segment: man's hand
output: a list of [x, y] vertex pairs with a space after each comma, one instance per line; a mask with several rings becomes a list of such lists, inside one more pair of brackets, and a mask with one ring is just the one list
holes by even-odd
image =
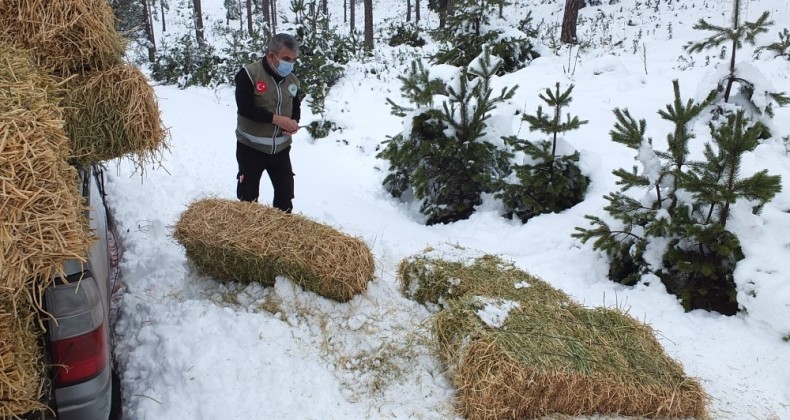
[[298, 123], [294, 120], [290, 118], [280, 115], [273, 115], [272, 123], [276, 125], [281, 128], [286, 135], [293, 135], [297, 132], [299, 128]]

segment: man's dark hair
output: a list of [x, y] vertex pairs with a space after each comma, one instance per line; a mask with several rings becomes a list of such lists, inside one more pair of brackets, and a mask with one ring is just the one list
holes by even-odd
[[299, 52], [299, 45], [296, 39], [292, 36], [288, 34], [284, 33], [278, 33], [272, 37], [267, 46], [266, 53], [271, 52], [277, 54], [284, 48], [294, 51], [298, 54]]

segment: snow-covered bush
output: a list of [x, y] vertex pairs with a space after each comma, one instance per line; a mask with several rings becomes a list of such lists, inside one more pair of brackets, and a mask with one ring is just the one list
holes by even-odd
[[408, 22], [404, 23], [400, 22], [396, 24], [391, 23], [388, 29], [388, 45], [394, 47], [400, 45], [407, 45], [413, 47], [423, 47], [426, 43], [425, 39], [421, 36], [419, 26]]
[[157, 51], [155, 61], [151, 66], [151, 79], [168, 84], [174, 84], [183, 89], [192, 86], [215, 86], [226, 81], [222, 77], [219, 68], [221, 60], [216, 54], [215, 46], [209, 44], [199, 45], [191, 34], [184, 34], [174, 41], [164, 40]]
[[421, 202], [420, 211], [428, 217], [427, 224], [446, 223], [468, 218], [482, 201], [481, 194], [493, 192], [496, 183], [507, 170], [507, 154], [499, 137], [491, 134], [487, 121], [497, 104], [512, 97], [516, 88], [504, 89], [494, 97], [490, 82], [500, 64], [500, 59], [491, 56], [485, 48], [483, 54], [466, 67], [460, 68], [444, 66], [449, 71], [436, 81], [420, 63], [413, 63], [410, 73], [401, 79], [404, 83], [402, 91], [413, 107], [400, 106], [389, 100], [393, 108], [393, 114], [405, 117], [405, 128], [403, 132], [391, 138], [378, 156], [390, 162], [389, 173], [384, 180], [383, 185], [393, 196], [405, 199], [412, 196]]
[[790, 98], [783, 92], [777, 92], [763, 75], [753, 66], [747, 63], [736, 63], [736, 52], [746, 43], [754, 45], [757, 36], [766, 32], [773, 22], [769, 20], [770, 14], [767, 10], [755, 21], [740, 22], [740, 0], [734, 0], [734, 12], [731, 27], [714, 26], [702, 18], [694, 25], [694, 29], [712, 32], [709, 37], [697, 42], [690, 42], [684, 47], [691, 53], [700, 52], [707, 49], [722, 48], [722, 52], [726, 52], [726, 46], [731, 46], [728, 65], [726, 71], [718, 73], [714, 79], [719, 82], [712, 87], [712, 93], [716, 95], [717, 113], [727, 116], [744, 109], [748, 118], [759, 122], [762, 130], [759, 136], [764, 139], [771, 137], [770, 120], [774, 116], [773, 105], [784, 106], [790, 103]]
[[[523, 154], [522, 163], [513, 163], [511, 176], [503, 180], [500, 190], [495, 194], [505, 203], [506, 217], [516, 216], [524, 222], [536, 215], [565, 210], [581, 202], [584, 198], [589, 179], [582, 174], [578, 164], [580, 154], [571, 148], [559, 135], [578, 128], [587, 122], [568, 114], [566, 120], [562, 120], [562, 109], [570, 104], [573, 85], [561, 93], [559, 82], [553, 91], [547, 88], [539, 97], [550, 107], [550, 114], [545, 114], [541, 105], [534, 115], [525, 114], [522, 119], [529, 123], [530, 131], [539, 131], [548, 136], [550, 140], [541, 140], [534, 142], [520, 139], [513, 135], [504, 139], [517, 152]], [[558, 150], [559, 142], [562, 147]]]
[[[531, 29], [531, 15], [527, 15], [526, 19], [519, 23], [519, 28], [506, 29], [507, 25], [492, 24], [492, 18], [505, 2], [501, 0], [491, 0], [483, 2], [472, 0], [455, 0], [452, 5], [452, 13], [448, 13], [446, 26], [433, 31], [434, 38], [440, 42], [440, 49], [430, 57], [436, 64], [448, 64], [460, 67], [467, 66], [481, 54], [485, 45], [490, 49], [490, 53], [500, 58], [501, 63], [497, 71], [497, 75], [513, 72], [524, 67], [532, 60], [539, 56], [530, 40], [537, 36]], [[435, 8], [441, 13], [446, 4], [442, 2], [436, 2]]]
[[627, 110], [615, 109], [617, 122], [611, 133], [612, 140], [636, 150], [642, 171], [635, 166], [631, 172], [621, 168], [615, 171], [621, 190], [604, 196], [609, 203], [605, 208], [613, 220], [610, 224], [601, 217], [588, 215], [592, 228], [578, 228], [574, 236], [585, 242], [593, 238], [593, 247], [606, 253], [611, 262], [609, 273], [612, 280], [628, 285], [650, 278], [646, 273], [658, 276], [669, 292], [678, 296], [686, 310], [705, 309], [731, 315], [739, 310], [733, 273], [737, 262], [743, 258], [738, 238], [726, 228], [731, 214], [730, 209], [737, 201], [750, 200], [755, 213], [782, 189], [779, 176], [769, 176], [765, 170], [746, 178], [738, 178], [742, 156], [757, 146], [762, 128], [746, 118], [743, 110], [727, 116], [727, 120], [708, 123], [714, 144], [706, 143], [704, 151], [705, 161], [692, 161], [689, 157], [689, 141], [695, 137], [689, 129], [690, 123], [708, 109], [715, 99], [714, 94], [698, 104], [691, 100], [684, 104], [680, 99], [679, 83], [674, 81], [674, 103], [659, 111], [661, 118], [674, 124], [674, 131], [667, 135], [668, 151], [658, 151], [653, 148], [652, 139], [644, 137], [646, 126], [645, 120], [636, 121]]

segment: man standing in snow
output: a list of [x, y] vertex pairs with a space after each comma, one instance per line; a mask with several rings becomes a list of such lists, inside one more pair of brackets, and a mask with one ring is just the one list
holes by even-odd
[[281, 32], [270, 40], [263, 59], [242, 67], [235, 77], [235, 96], [237, 107], [237, 124], [236, 133], [237, 143], [236, 156], [238, 164], [237, 185], [237, 197], [243, 201], [258, 201], [262, 172], [267, 171], [274, 190], [273, 207], [289, 213], [292, 209], [292, 200], [294, 196], [294, 175], [289, 154], [293, 136], [299, 128], [301, 98], [298, 79], [292, 72], [298, 53], [298, 44], [293, 36]]

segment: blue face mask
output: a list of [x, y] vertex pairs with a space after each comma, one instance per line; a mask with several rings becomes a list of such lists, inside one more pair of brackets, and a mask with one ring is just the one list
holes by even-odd
[[292, 62], [288, 62], [283, 60], [279, 60], [279, 63], [276, 69], [277, 72], [280, 76], [284, 77], [289, 75], [292, 71], [294, 67], [294, 63]]

